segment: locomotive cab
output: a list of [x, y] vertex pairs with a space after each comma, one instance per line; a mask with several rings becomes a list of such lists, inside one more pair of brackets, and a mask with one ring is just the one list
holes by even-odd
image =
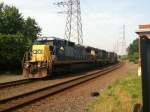
[[25, 54], [22, 64], [23, 66], [23, 76], [27, 77], [28, 78], [41, 78], [46, 77], [50, 75], [51, 75], [52, 69], [52, 52], [49, 46], [50, 45], [33, 45], [32, 48], [32, 50], [31, 50]]

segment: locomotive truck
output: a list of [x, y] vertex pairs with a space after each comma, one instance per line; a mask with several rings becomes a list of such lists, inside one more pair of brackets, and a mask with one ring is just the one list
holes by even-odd
[[38, 37], [33, 44], [31, 49], [27, 52], [25, 54], [22, 62], [23, 70], [23, 75], [28, 78], [41, 78], [45, 77], [52, 76], [54, 72], [60, 72], [64, 70], [69, 71], [83, 69], [90, 67], [102, 66], [104, 65], [117, 63], [117, 54], [113, 52], [107, 52], [107, 51], [92, 47], [88, 46], [84, 46], [76, 44], [73, 42], [58, 38], [54, 37]]

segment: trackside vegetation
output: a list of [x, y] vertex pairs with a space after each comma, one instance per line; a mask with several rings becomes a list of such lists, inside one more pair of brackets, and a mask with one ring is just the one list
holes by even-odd
[[131, 73], [126, 76], [122, 77], [118, 80], [114, 82], [111, 86], [108, 87], [106, 91], [105, 91], [91, 104], [90, 104], [86, 110], [86, 112], [133, 112], [133, 108], [135, 104], [143, 102], [140, 100], [142, 99], [141, 78], [137, 76], [136, 72], [135, 74]]
[[32, 41], [40, 34], [41, 30], [36, 21], [32, 18], [31, 17], [23, 18], [22, 14], [19, 11], [15, 6], [9, 6], [3, 3], [0, 3], [0, 73], [6, 72], [19, 71], [21, 70], [21, 61], [23, 58], [25, 52], [29, 49], [32, 44]]
[[128, 57], [129, 61], [136, 63], [138, 63], [139, 55], [139, 39], [136, 39], [129, 45], [128, 50]]

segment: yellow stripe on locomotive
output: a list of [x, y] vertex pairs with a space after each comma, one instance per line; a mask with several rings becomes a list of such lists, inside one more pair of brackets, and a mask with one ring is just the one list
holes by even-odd
[[49, 55], [51, 55], [49, 50], [49, 46], [47, 45], [33, 45], [32, 48], [32, 55], [30, 63], [31, 62], [43, 62], [51, 59], [50, 58], [51, 56]]
[[91, 50], [91, 54], [92, 56], [96, 56], [95, 50]]

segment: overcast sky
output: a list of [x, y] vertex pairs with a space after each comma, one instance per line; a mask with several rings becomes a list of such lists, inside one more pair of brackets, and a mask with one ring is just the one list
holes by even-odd
[[[149, 15], [150, 7], [150, 0], [81, 0], [82, 21], [83, 23], [84, 45], [88, 45], [108, 50], [114, 50], [114, 46], [116, 42], [120, 37], [121, 39], [122, 31], [122, 27], [124, 23], [126, 26], [126, 37], [127, 45], [132, 42], [132, 40], [136, 38], [138, 36], [134, 33], [139, 24], [143, 24], [150, 23], [150, 13]], [[2, 1], [6, 4], [14, 5], [18, 8], [25, 18], [29, 16], [34, 17], [40, 26], [41, 26], [42, 30], [42, 34], [45, 36], [54, 36], [58, 37], [63, 38], [64, 34], [65, 24], [65, 19], [66, 15], [58, 14], [56, 13], [59, 11], [63, 10], [63, 8], [59, 8], [52, 4], [60, 0], [0, 0], [1, 1]]]

